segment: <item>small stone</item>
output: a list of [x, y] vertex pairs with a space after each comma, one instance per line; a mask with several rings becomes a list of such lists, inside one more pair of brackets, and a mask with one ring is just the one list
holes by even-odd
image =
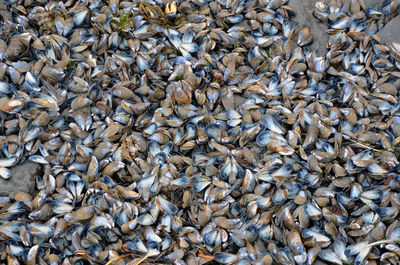
[[384, 1], [382, 0], [364, 0], [364, 2], [367, 8], [373, 8], [379, 10], [381, 8]]
[[35, 185], [34, 176], [39, 173], [41, 167], [37, 164], [30, 161], [26, 161], [19, 165], [13, 166], [15, 167], [10, 168], [11, 172], [11, 178], [7, 180], [0, 178], [0, 196], [8, 196], [15, 193], [17, 191], [22, 191], [31, 194], [34, 192]]
[[326, 54], [327, 50], [326, 48], [326, 44], [328, 41], [327, 26], [322, 23], [316, 18], [312, 15], [314, 10], [325, 11], [328, 7], [328, 1], [325, 0], [321, 1], [316, 1], [306, 0], [308, 1], [289, 0], [288, 5], [296, 11], [296, 15], [292, 20], [299, 23], [299, 29], [300, 29], [306, 26], [309, 30], [313, 36], [313, 40], [311, 44], [304, 46], [309, 47], [311, 51], [315, 51], [318, 56], [322, 56]]
[[400, 26], [400, 16], [398, 16], [394, 18], [388, 23], [376, 34], [382, 41], [388, 45], [389, 45], [393, 42], [400, 42], [400, 29], [399, 24]]

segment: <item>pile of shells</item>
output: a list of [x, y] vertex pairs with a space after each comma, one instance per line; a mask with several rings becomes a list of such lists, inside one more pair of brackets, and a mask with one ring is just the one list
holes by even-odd
[[1, 132], [0, 177], [7, 179], [11, 177], [9, 168], [27, 159], [43, 165], [43, 174], [36, 176], [36, 194], [16, 192], [14, 197], [0, 197], [0, 264], [19, 264], [189, 264], [400, 264], [399, 237], [400, 181], [398, 155], [400, 139], [400, 44], [386, 45], [374, 34], [396, 14], [399, 0], [386, 1], [381, 10], [369, 9], [362, 0], [331, 1], [325, 10], [314, 11], [314, 15], [329, 27], [328, 53], [320, 58], [306, 47], [312, 42], [312, 32], [290, 21], [297, 13], [287, 5], [287, 0], [195, 0], [171, 2], [162, 0], [129, 1], [109, 0], [13, 0], [0, 3], [0, 84]]

